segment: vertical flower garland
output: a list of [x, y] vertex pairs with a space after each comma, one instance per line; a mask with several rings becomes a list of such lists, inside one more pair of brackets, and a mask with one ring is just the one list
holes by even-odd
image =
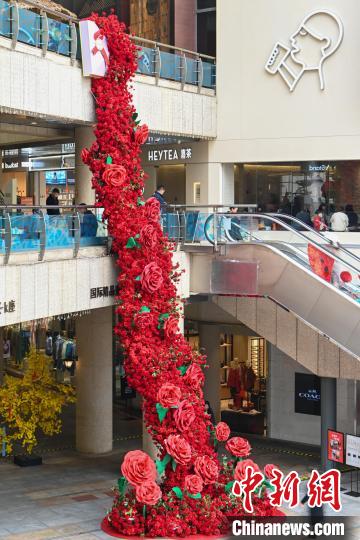
[[[119, 269], [118, 281], [119, 289], [119, 323], [115, 330], [120, 339], [124, 352], [126, 373], [129, 384], [142, 395], [146, 426], [160, 452], [157, 470], [163, 477], [161, 491], [155, 482], [154, 470], [147, 455], [140, 451], [129, 452], [122, 466], [123, 477], [119, 483], [119, 494], [124, 493], [126, 481], [136, 491], [125, 504], [123, 498], [117, 499], [112, 518], [120, 532], [132, 534], [151, 532], [153, 536], [171, 532], [173, 536], [184, 536], [190, 531], [224, 530], [224, 509], [229, 503], [223, 487], [226, 481], [214, 448], [215, 434], [205, 407], [202, 388], [204, 381], [203, 366], [207, 359], [193, 351], [178, 330], [181, 313], [181, 300], [177, 294], [176, 285], [181, 275], [172, 262], [173, 247], [161, 230], [159, 204], [155, 198], [143, 201], [144, 175], [140, 160], [141, 145], [147, 141], [148, 126], [140, 126], [133, 104], [130, 84], [137, 67], [137, 48], [125, 32], [125, 26], [113, 15], [106, 17], [92, 15], [93, 19], [107, 38], [110, 57], [106, 77], [92, 80], [92, 91], [96, 101], [97, 126], [94, 131], [96, 140], [90, 149], [83, 149], [82, 158], [91, 170], [98, 204], [103, 207]], [[228, 427], [222, 423], [218, 429], [218, 440], [226, 441], [229, 435]], [[173, 497], [182, 505], [183, 493], [187, 493], [187, 503], [181, 511], [176, 507]], [[133, 518], [125, 518], [130, 505]], [[180, 521], [175, 516], [176, 512], [186, 516]], [[144, 504], [144, 517], [139, 510], [139, 504]], [[118, 511], [124, 503], [124, 512]], [[146, 514], [146, 508], [155, 510]]]

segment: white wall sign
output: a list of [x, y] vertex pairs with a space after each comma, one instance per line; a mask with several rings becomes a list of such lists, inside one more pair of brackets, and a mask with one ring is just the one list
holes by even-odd
[[277, 42], [273, 48], [272, 52], [265, 66], [266, 71], [272, 75], [280, 75], [291, 92], [294, 90], [297, 84], [305, 73], [310, 72], [317, 72], [319, 76], [320, 89], [324, 90], [325, 86], [324, 75], [324, 62], [335, 53], [341, 44], [344, 32], [342, 23], [339, 17], [330, 11], [324, 10], [319, 10], [311, 13], [305, 17], [297, 29], [289, 38], [289, 44], [285, 44], [281, 42]]
[[82, 57], [83, 75], [86, 77], [104, 77], [109, 63], [109, 52], [106, 39], [102, 30], [98, 27], [94, 21], [88, 20], [82, 20], [79, 22], [80, 30], [80, 34]]
[[354, 466], [355, 467], [360, 468], [360, 437], [346, 434], [346, 464], [350, 466]]
[[190, 160], [192, 157], [192, 148], [182, 148], [178, 149], [173, 147], [172, 149], [150, 150], [148, 152], [148, 162], [174, 161], [185, 160]]

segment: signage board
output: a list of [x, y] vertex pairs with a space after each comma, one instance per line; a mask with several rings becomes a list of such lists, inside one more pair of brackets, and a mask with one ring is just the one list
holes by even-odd
[[321, 416], [321, 395], [320, 388], [321, 382], [319, 377], [311, 374], [295, 373], [295, 413]]
[[331, 430], [328, 430], [328, 442], [327, 446], [328, 450], [328, 459], [331, 461], [343, 464], [344, 462], [344, 433]]
[[360, 437], [356, 436], [347, 434], [346, 437], [346, 465], [355, 467], [360, 468]]
[[147, 152], [147, 156], [148, 162], [155, 162], [162, 163], [160, 162], [183, 161], [187, 161], [191, 160], [193, 156], [193, 152], [191, 147], [175, 147], [168, 148], [150, 149]]
[[99, 78], [105, 76], [109, 62], [109, 52], [105, 35], [93, 20], [84, 19], [79, 22], [83, 72], [84, 77], [94, 77]]

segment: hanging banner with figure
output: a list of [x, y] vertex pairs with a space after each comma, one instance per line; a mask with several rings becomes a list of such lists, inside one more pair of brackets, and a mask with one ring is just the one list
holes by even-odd
[[84, 19], [79, 22], [82, 57], [83, 73], [84, 77], [93, 77], [100, 78], [105, 76], [109, 62], [109, 52], [105, 35], [95, 22], [91, 20]]

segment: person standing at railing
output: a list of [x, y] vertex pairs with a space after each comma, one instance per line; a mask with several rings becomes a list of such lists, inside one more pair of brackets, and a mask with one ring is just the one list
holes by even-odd
[[161, 214], [165, 213], [168, 205], [165, 199], [164, 195], [166, 190], [164, 185], [159, 185], [153, 195], [153, 197], [159, 201], [160, 205]]
[[345, 212], [343, 207], [339, 207], [339, 209], [335, 212], [333, 214], [330, 219], [330, 222], [331, 230], [335, 232], [346, 232], [348, 228], [349, 224], [349, 219]]
[[47, 214], [50, 215], [60, 215], [59, 204], [59, 199], [58, 199], [60, 192], [58, 188], [54, 188], [47, 198], [46, 201], [46, 205], [49, 206], [54, 206], [53, 210], [49, 208], [47, 210]]
[[96, 237], [98, 226], [97, 218], [92, 211], [87, 208], [85, 203], [81, 203], [79, 209], [80, 217], [81, 237]]
[[321, 204], [317, 210], [316, 211], [312, 221], [313, 221], [314, 229], [319, 232], [323, 232], [328, 230], [328, 227], [325, 220], [325, 205]]

